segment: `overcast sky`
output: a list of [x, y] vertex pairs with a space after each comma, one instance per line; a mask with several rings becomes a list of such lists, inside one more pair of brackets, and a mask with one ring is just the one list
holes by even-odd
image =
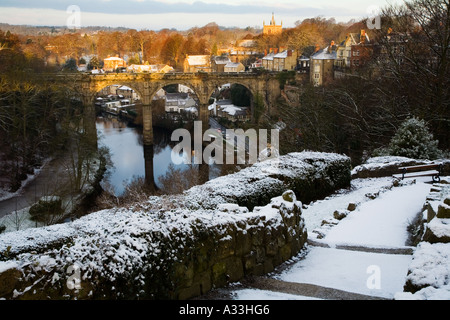
[[[373, 7], [382, 7], [388, 3], [399, 3], [401, 0], [265, 0], [204, 0], [200, 1], [186, 0], [0, 0], [0, 23], [48, 26], [62, 26], [80, 21], [81, 26], [105, 26], [157, 30], [164, 28], [175, 28], [179, 30], [185, 30], [196, 26], [201, 27], [211, 22], [215, 22], [222, 26], [255, 27], [262, 27], [263, 20], [269, 21], [274, 11], [277, 24], [282, 20], [285, 27], [293, 27], [295, 22], [302, 19], [320, 16], [328, 18], [335, 17], [337, 21], [345, 22], [351, 19], [358, 20], [367, 16]], [[72, 9], [78, 7], [80, 11], [79, 17]]]

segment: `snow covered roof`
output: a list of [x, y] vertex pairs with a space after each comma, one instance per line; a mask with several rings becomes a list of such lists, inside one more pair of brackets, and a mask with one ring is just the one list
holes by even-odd
[[228, 58], [230, 57], [224, 56], [217, 56], [213, 58], [214, 62], [217, 64], [221, 65], [225, 65], [231, 62], [232, 61]]
[[280, 58], [284, 59], [288, 57], [288, 51], [286, 50], [284, 51], [279, 53], [274, 56], [274, 58]]
[[275, 55], [274, 53], [269, 53], [269, 54], [261, 59], [266, 60], [272, 61]]
[[225, 67], [226, 68], [236, 68], [240, 66], [242, 64], [238, 62], [237, 63], [231, 62], [230, 62], [226, 64]]
[[123, 61], [123, 59], [118, 57], [110, 57], [103, 60], [110, 61]]
[[311, 56], [312, 59], [315, 60], [330, 60], [337, 59], [337, 52], [335, 51], [329, 52], [329, 47], [326, 48], [321, 50]]
[[210, 56], [206, 55], [189, 55], [187, 58], [188, 64], [192, 66], [197, 66], [208, 65], [210, 61]]
[[246, 108], [238, 107], [234, 105], [225, 105], [220, 107], [220, 109], [224, 112], [232, 116], [233, 116], [244, 113], [245, 115], [246, 113]]

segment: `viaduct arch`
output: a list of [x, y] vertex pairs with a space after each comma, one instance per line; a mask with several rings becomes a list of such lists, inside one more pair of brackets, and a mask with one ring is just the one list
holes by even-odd
[[144, 145], [153, 145], [152, 115], [151, 104], [153, 98], [160, 89], [173, 84], [185, 85], [194, 91], [199, 101], [199, 118], [203, 123], [203, 128], [209, 128], [209, 116], [208, 107], [210, 97], [218, 87], [228, 83], [239, 84], [247, 88], [255, 98], [259, 94], [263, 99], [266, 110], [270, 115], [272, 105], [281, 94], [277, 75], [272, 73], [168, 73], [164, 74], [160, 73], [150, 74], [142, 73], [136, 74], [119, 73], [98, 75], [86, 74], [69, 74], [47, 75], [45, 81], [60, 83], [66, 83], [71, 86], [73, 90], [79, 94], [85, 108], [85, 116], [87, 121], [93, 123], [95, 131], [95, 118], [94, 101], [96, 96], [102, 89], [111, 85], [125, 85], [135, 90], [140, 97], [143, 105], [143, 125]]

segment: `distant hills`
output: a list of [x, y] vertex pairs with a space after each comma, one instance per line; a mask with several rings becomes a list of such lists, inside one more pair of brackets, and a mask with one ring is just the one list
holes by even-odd
[[[86, 34], [95, 33], [101, 31], [116, 32], [114, 31], [125, 32], [134, 28], [118, 27], [96, 26], [91, 26], [83, 27], [80, 29], [70, 29], [64, 26], [43, 26], [21, 25], [13, 25], [5, 23], [0, 23], [0, 30], [5, 32], [8, 31], [15, 34], [22, 35], [36, 36], [43, 35], [60, 35], [77, 32], [88, 33]], [[248, 31], [256, 32], [261, 31], [249, 27], [244, 29], [236, 27], [226, 27], [218, 26], [216, 23], [212, 22], [201, 28], [217, 27], [221, 30], [229, 30], [238, 29], [242, 30], [253, 29]], [[167, 29], [165, 30], [179, 31], [173, 28], [171, 29]], [[199, 29], [198, 26], [190, 29], [195, 29]], [[158, 30], [152, 30], [155, 31], [160, 31]]]

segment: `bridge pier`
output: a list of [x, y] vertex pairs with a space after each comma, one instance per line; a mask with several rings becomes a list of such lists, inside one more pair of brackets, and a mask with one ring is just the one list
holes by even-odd
[[144, 145], [144, 149], [145, 171], [145, 183], [149, 191], [155, 191], [157, 188], [154, 178], [154, 152], [153, 145]]
[[202, 130], [203, 130], [202, 134], [207, 130], [208, 130], [210, 126], [209, 123], [209, 115], [208, 104], [199, 104], [199, 111], [198, 109], [199, 115], [199, 121], [203, 122], [202, 123]]
[[89, 144], [97, 150], [98, 148], [98, 140], [96, 124], [96, 113], [94, 105], [91, 103], [83, 103], [83, 126], [84, 132], [85, 132], [89, 142]]
[[152, 109], [151, 104], [147, 104], [142, 106], [143, 120], [143, 142], [145, 146], [152, 146], [154, 142], [153, 131]]

